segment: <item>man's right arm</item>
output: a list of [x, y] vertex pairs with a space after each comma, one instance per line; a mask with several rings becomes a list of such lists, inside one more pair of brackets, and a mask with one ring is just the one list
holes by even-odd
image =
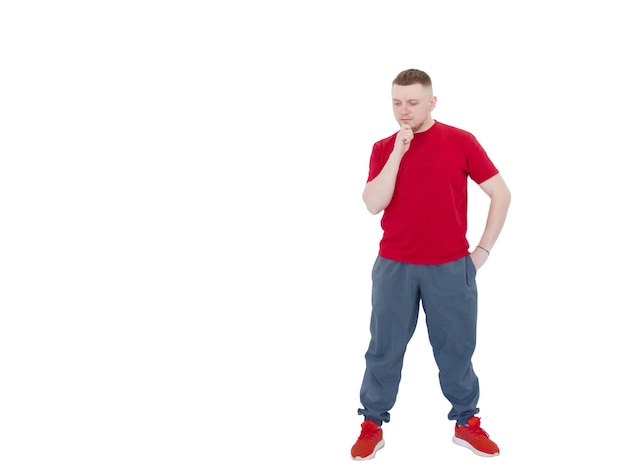
[[385, 209], [391, 201], [395, 188], [395, 183], [402, 156], [398, 152], [393, 151], [380, 173], [373, 179], [366, 184], [362, 197], [369, 212], [375, 215]]
[[384, 166], [378, 175], [366, 184], [362, 197], [369, 212], [375, 215], [382, 211], [389, 205], [394, 193], [396, 179], [402, 158], [408, 149], [413, 136], [413, 132], [409, 125], [404, 125], [401, 130], [397, 134], [393, 150]]

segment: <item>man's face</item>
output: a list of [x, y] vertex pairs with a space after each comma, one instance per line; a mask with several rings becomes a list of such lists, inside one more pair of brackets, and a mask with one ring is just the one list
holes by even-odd
[[414, 132], [418, 132], [427, 126], [430, 126], [432, 120], [430, 112], [434, 109], [437, 98], [433, 96], [431, 87], [425, 87], [420, 84], [414, 84], [406, 86], [392, 85], [392, 99], [394, 115], [397, 121], [401, 126], [405, 124], [410, 125]]

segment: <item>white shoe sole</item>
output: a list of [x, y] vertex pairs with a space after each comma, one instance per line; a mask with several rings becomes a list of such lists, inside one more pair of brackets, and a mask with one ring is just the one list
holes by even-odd
[[373, 452], [369, 455], [365, 457], [352, 457], [353, 460], [369, 460], [374, 458], [376, 454], [377, 451], [383, 448], [385, 444], [384, 439], [381, 439], [381, 440], [376, 446]]
[[473, 452], [475, 454], [484, 457], [494, 457], [499, 455], [499, 453], [491, 454], [485, 453], [480, 451], [476, 449], [470, 444], [466, 441], [455, 436], [453, 436], [452, 441], [456, 444], [463, 447], [467, 448]]

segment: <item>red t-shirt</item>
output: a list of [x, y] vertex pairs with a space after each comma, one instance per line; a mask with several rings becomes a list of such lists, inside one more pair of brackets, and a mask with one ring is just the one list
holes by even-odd
[[[479, 185], [499, 172], [474, 136], [468, 132], [436, 121], [426, 132], [415, 133], [408, 150], [401, 160], [393, 196], [381, 219], [383, 234], [380, 244], [379, 255], [387, 259], [415, 264], [441, 264], [456, 260], [468, 254], [469, 244], [466, 237], [468, 197], [467, 186], [468, 176]], [[394, 149], [395, 134], [375, 143], [371, 155], [368, 183], [379, 174]]]

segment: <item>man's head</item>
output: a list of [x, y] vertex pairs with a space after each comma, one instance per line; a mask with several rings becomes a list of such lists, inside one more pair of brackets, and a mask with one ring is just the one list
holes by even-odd
[[392, 82], [392, 99], [394, 115], [397, 121], [401, 126], [405, 124], [410, 125], [414, 132], [421, 132], [429, 129], [434, 122], [430, 112], [435, 108], [437, 99], [433, 94], [431, 79], [428, 74], [420, 70], [414, 69], [409, 69], [400, 72]]

